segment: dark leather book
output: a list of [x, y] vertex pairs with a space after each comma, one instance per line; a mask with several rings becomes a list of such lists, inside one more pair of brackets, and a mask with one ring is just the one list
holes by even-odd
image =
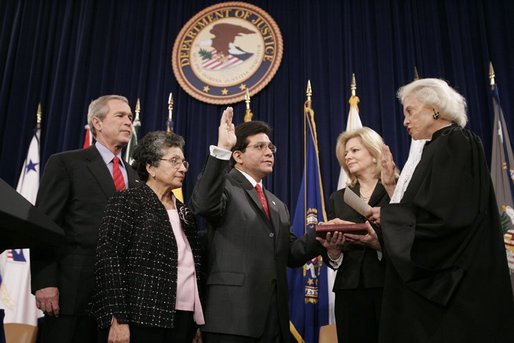
[[357, 223], [355, 224], [327, 224], [315, 225], [316, 235], [324, 238], [328, 232], [336, 232], [336, 231], [344, 233], [363, 235], [367, 234], [367, 227], [365, 223]]

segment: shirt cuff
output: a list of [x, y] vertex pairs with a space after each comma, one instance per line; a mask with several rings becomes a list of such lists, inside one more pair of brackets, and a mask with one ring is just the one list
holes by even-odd
[[340, 255], [337, 259], [333, 260], [329, 255], [327, 252], [327, 255], [331, 266], [335, 269], [337, 269], [341, 266], [343, 259], [343, 255], [345, 254], [341, 253]]
[[230, 150], [227, 150], [214, 145], [210, 145], [209, 150], [210, 148], [210, 155], [218, 159], [225, 160], [230, 160], [232, 153]]

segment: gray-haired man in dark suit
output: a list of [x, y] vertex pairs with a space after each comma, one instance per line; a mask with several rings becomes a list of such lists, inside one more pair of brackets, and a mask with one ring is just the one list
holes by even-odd
[[[38, 207], [64, 229], [66, 236], [66, 244], [54, 250], [31, 249], [31, 271], [32, 291], [36, 297], [36, 304], [45, 314], [41, 335], [43, 342], [96, 342], [97, 334], [96, 323], [86, 312], [94, 284], [94, 263], [97, 233], [107, 201], [116, 190], [113, 176], [117, 171], [119, 187], [133, 187], [137, 176], [128, 164], [124, 165], [120, 158], [122, 148], [129, 142], [132, 131], [132, 113], [126, 98], [118, 95], [107, 95], [97, 99], [89, 105], [88, 122], [97, 142], [87, 149], [75, 150], [52, 155], [46, 165], [36, 201]], [[115, 165], [115, 155], [120, 159]]]

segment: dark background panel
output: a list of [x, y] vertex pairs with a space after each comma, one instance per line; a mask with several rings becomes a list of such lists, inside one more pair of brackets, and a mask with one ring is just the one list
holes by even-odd
[[[494, 62], [503, 108], [512, 136], [514, 124], [514, 2], [507, 0], [402, 1], [324, 0], [273, 1], [255, 0], [250, 2], [267, 11], [279, 25], [284, 39], [284, 54], [281, 66], [270, 84], [252, 98], [253, 119], [268, 121], [274, 129], [272, 139], [278, 147], [275, 171], [266, 181], [266, 185], [291, 206], [295, 204], [302, 171], [302, 115], [307, 80], [311, 79], [318, 134], [322, 177], [326, 198], [336, 187], [340, 168], [334, 154], [336, 137], [346, 126], [352, 72], [356, 74], [362, 123], [380, 132], [400, 165], [406, 161], [410, 140], [402, 126], [403, 115], [395, 94], [400, 86], [412, 80], [415, 64], [421, 77], [443, 77], [468, 99], [470, 127], [482, 137], [488, 161], [490, 157], [493, 113], [489, 92], [488, 61]], [[90, 0], [74, 1], [0, 0], [0, 177], [15, 187], [34, 127], [37, 103], [41, 102], [44, 114], [41, 139], [41, 156], [43, 165], [52, 153], [82, 147], [88, 103], [102, 94], [115, 93], [128, 97], [133, 108], [138, 97], [141, 101], [141, 133], [165, 128], [168, 94], [173, 91], [175, 131], [186, 138], [186, 154], [191, 166], [184, 188], [188, 198], [206, 156], [209, 144], [215, 144], [219, 119], [224, 106], [206, 104], [192, 98], [180, 88], [172, 73], [171, 54], [173, 43], [182, 26], [196, 13], [218, 1], [198, 0]], [[235, 122], [241, 122], [244, 114], [244, 102], [235, 105]]]

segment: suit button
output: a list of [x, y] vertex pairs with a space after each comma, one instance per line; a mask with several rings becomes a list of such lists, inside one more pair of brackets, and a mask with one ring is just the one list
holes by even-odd
[[270, 233], [269, 236], [271, 238], [275, 237], [274, 236], [274, 233]]

